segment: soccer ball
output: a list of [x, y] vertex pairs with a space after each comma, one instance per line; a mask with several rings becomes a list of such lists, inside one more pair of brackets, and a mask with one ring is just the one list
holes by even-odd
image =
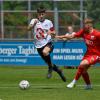
[[21, 82], [20, 80], [19, 86], [20, 88], [24, 90], [24, 89], [28, 89], [30, 85], [28, 81], [26, 80], [22, 80]]

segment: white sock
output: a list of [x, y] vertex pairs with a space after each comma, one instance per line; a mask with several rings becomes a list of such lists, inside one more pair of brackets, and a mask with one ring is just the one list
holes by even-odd
[[74, 84], [78, 81], [74, 79], [72, 82], [73, 82]]

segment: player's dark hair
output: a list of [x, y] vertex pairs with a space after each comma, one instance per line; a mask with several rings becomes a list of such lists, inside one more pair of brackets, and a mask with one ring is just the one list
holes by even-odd
[[44, 7], [42, 6], [41, 6], [37, 9], [37, 13], [45, 13], [46, 11]]

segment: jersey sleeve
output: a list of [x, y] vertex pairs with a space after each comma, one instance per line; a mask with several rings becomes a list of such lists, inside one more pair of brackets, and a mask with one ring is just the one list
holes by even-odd
[[34, 23], [36, 19], [32, 19], [29, 24], [30, 25], [34, 25]]
[[51, 20], [49, 24], [50, 25], [50, 29], [48, 30], [53, 31], [54, 31], [54, 26]]
[[83, 29], [82, 29], [79, 31], [74, 33], [74, 36], [77, 37], [83, 37], [83, 32], [84, 34]]

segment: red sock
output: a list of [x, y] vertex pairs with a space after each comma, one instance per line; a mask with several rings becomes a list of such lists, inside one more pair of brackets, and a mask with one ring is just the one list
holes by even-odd
[[89, 77], [89, 75], [86, 71], [86, 73], [82, 73], [82, 76], [84, 80], [87, 85], [90, 84], [91, 84]]
[[78, 70], [76, 74], [74, 79], [77, 80], [79, 79], [82, 74], [84, 70], [84, 69], [81, 65], [80, 67], [79, 65]]

